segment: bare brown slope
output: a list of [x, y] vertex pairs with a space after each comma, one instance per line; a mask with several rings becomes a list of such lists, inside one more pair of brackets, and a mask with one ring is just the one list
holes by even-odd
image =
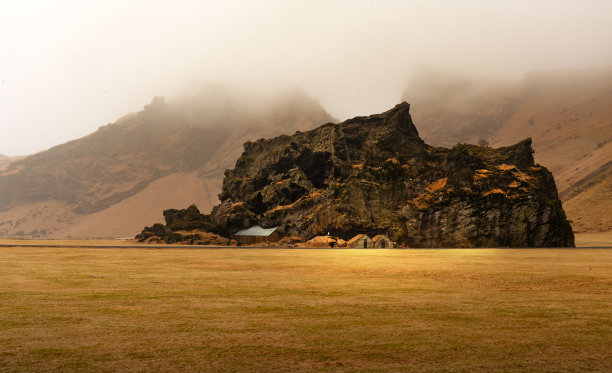
[[521, 81], [510, 82], [482, 83], [458, 79], [417, 81], [403, 96], [415, 102], [413, 115], [424, 139], [437, 145], [448, 146], [458, 142], [477, 143], [480, 139], [487, 140], [493, 147], [511, 144], [525, 137], [532, 137], [536, 161], [550, 169], [554, 174], [561, 198], [576, 231], [612, 231], [612, 200], [605, 192], [611, 175], [609, 171], [612, 158], [612, 69], [594, 69], [590, 70], [553, 73], [536, 73], [528, 75]]
[[23, 156], [9, 157], [2, 154], [0, 154], [0, 171], [1, 171], [7, 168], [10, 163], [17, 161], [26, 157]]
[[161, 220], [160, 211], [166, 208], [196, 203], [204, 212], [218, 202], [217, 197], [224, 171], [232, 165], [238, 157], [246, 140], [275, 135], [290, 130], [305, 130], [333, 120], [320, 106], [305, 94], [294, 91], [257, 112], [224, 91], [216, 90], [168, 105], [162, 99], [156, 99], [141, 112], [124, 117], [115, 123], [103, 127], [89, 136], [61, 145], [11, 164], [0, 173], [0, 237], [22, 232], [26, 235], [42, 231], [53, 237], [106, 237], [134, 235], [143, 224]]

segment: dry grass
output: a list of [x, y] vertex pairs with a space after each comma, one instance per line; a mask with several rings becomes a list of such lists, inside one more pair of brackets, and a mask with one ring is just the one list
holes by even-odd
[[253, 249], [197, 250], [22, 248], [0, 248], [0, 371], [279, 371], [612, 371], [612, 250], [257, 250]]
[[0, 245], [13, 245], [17, 246], [22, 245], [35, 245], [64, 246], [68, 247], [91, 246], [98, 246], [102, 247], [107, 246], [133, 246], [138, 244], [136, 239], [94, 239], [90, 240], [82, 239], [30, 239], [8, 238], [0, 238]]

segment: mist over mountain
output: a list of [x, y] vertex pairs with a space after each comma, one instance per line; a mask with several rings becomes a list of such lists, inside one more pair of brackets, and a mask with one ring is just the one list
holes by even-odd
[[406, 88], [402, 97], [412, 103], [414, 120], [424, 141], [441, 146], [451, 146], [459, 142], [470, 143], [486, 142], [492, 146], [507, 146], [525, 137], [532, 136], [535, 160], [552, 171], [566, 212], [571, 220], [576, 231], [609, 231], [612, 227], [612, 167], [612, 68], [529, 73], [521, 80], [507, 80], [477, 79], [459, 75], [434, 71], [417, 75]]
[[11, 157], [0, 154], [0, 170], [4, 169], [5, 168], [11, 163], [19, 160], [24, 158], [23, 156], [19, 156]]
[[12, 160], [8, 157], [4, 155], [0, 154], [0, 167], [2, 167], [10, 163], [11, 161]]
[[[168, 99], [157, 97], [141, 111], [128, 114], [84, 137], [27, 157], [0, 157], [0, 235], [98, 237], [132, 236], [143, 226], [163, 219], [160, 211], [196, 204], [202, 212], [208, 212], [218, 201], [224, 171], [234, 166], [246, 142], [310, 129], [334, 119], [312, 98], [299, 89], [287, 89], [275, 95], [260, 91], [237, 90], [222, 84], [197, 84]], [[472, 143], [486, 142], [491, 146], [507, 146], [527, 137], [532, 137], [536, 161], [552, 171], [565, 209], [575, 231], [607, 231], [612, 229], [612, 218], [609, 213], [612, 187], [612, 69], [601, 69], [530, 73], [520, 80], [477, 79], [465, 75], [436, 72], [414, 74], [402, 97], [411, 104], [415, 124], [424, 140], [434, 145], [449, 147], [461, 142]]]
[[289, 131], [304, 130], [333, 120], [317, 102], [303, 92], [296, 89], [282, 92], [279, 96], [263, 99], [220, 86], [206, 86], [191, 91], [171, 101], [158, 96], [140, 112], [129, 114], [87, 136], [52, 148], [7, 165], [0, 173], [0, 235], [28, 234], [59, 237], [69, 236], [86, 237], [133, 235], [144, 222], [162, 219], [161, 211], [166, 208], [196, 203], [201, 210], [206, 211], [216, 202], [224, 170], [231, 167], [241, 152], [242, 144], [248, 140], [277, 135]]

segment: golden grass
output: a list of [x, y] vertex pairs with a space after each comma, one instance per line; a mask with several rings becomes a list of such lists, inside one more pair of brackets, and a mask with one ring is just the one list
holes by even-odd
[[222, 372], [295, 371], [612, 371], [612, 250], [314, 250], [252, 249], [196, 250], [34, 248], [0, 248], [0, 371], [218, 371]]
[[89, 239], [91, 240], [83, 239], [29, 239], [7, 238], [0, 238], [0, 245], [43, 245], [58, 246], [63, 245], [68, 247], [91, 246], [98, 246], [102, 247], [107, 246], [133, 246], [138, 244], [136, 240], [118, 239]]

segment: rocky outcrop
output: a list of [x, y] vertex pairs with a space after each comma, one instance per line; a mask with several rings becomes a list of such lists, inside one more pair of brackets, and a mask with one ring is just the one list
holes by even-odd
[[438, 146], [451, 147], [458, 142], [476, 143], [488, 141], [495, 146], [507, 146], [527, 137], [533, 137], [534, 157], [536, 162], [543, 165], [553, 172], [561, 201], [575, 232], [603, 232], [612, 231], [612, 198], [612, 166], [608, 169], [606, 164], [612, 159], [612, 66], [607, 67], [549, 72], [534, 72], [512, 81], [477, 79], [447, 75], [440, 71], [429, 74], [418, 74], [420, 78], [412, 79], [402, 97], [412, 103], [412, 115], [418, 126], [420, 135], [427, 143]]
[[280, 226], [280, 233], [308, 240], [314, 236], [329, 234], [347, 239], [358, 233], [385, 234], [401, 245], [417, 247], [531, 247], [574, 246], [573, 233], [560, 203], [552, 174], [544, 168], [534, 164], [530, 138], [515, 145], [496, 149], [460, 144], [450, 149], [428, 146], [420, 138], [409, 113], [409, 105], [405, 102], [382, 114], [351, 119], [339, 124], [326, 124], [314, 130], [245, 143], [242, 155], [233, 169], [226, 171], [219, 205], [212, 210], [211, 223], [216, 232], [227, 235], [256, 223], [265, 227]]
[[[244, 150], [234, 169], [226, 170], [219, 204], [210, 215], [186, 219], [193, 222], [202, 221], [210, 231], [228, 237], [239, 230], [258, 224], [264, 227], [280, 226], [279, 232], [286, 236], [295, 236], [305, 241], [321, 235], [331, 235], [346, 240], [359, 233], [371, 235], [384, 234], [401, 246], [418, 247], [559, 247], [574, 246], [573, 233], [560, 203], [552, 174], [544, 168], [534, 163], [530, 138], [511, 146], [494, 149], [461, 143], [450, 149], [429, 146], [420, 138], [409, 113], [410, 105], [405, 102], [382, 114], [354, 118], [339, 124], [328, 123], [314, 130], [244, 143]], [[174, 224], [169, 217], [166, 229]]]
[[185, 209], [179, 210], [173, 209], [165, 210], [163, 213], [166, 224], [157, 223], [150, 227], [146, 227], [135, 237], [141, 242], [151, 243], [186, 244], [209, 245], [237, 245], [238, 243], [234, 240], [228, 239], [216, 234], [209, 232], [212, 228], [209, 215], [202, 214], [194, 204]]

